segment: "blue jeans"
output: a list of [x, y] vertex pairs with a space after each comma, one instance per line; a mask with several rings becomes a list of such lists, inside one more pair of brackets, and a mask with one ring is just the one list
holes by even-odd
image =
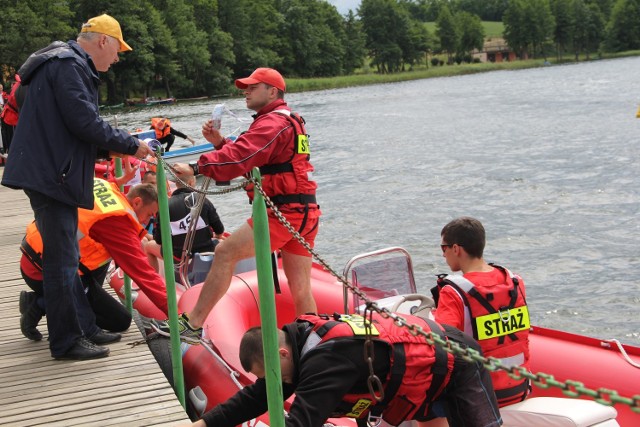
[[78, 207], [65, 204], [36, 191], [25, 189], [33, 210], [37, 227], [42, 237], [43, 245], [43, 283], [50, 350], [53, 357], [63, 356], [83, 335], [90, 337], [99, 332], [94, 314], [90, 307], [78, 272], [79, 250], [77, 241], [78, 215]]

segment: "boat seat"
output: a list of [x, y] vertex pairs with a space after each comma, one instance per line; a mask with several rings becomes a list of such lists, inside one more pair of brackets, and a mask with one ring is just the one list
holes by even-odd
[[591, 400], [545, 397], [534, 397], [518, 403], [500, 408], [500, 412], [504, 422], [503, 427], [620, 427], [616, 420], [617, 412], [615, 408], [603, 405]]

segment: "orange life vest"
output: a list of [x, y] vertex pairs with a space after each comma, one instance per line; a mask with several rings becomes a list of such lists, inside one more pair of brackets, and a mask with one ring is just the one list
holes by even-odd
[[[79, 270], [80, 274], [85, 274], [98, 268], [110, 261], [111, 257], [104, 246], [91, 238], [89, 234], [92, 226], [98, 221], [111, 216], [127, 216], [135, 228], [138, 235], [141, 237], [147, 232], [138, 221], [132, 208], [125, 196], [119, 191], [115, 185], [99, 178], [94, 178], [94, 210], [78, 209], [78, 230], [77, 235], [80, 252], [80, 265]], [[27, 228], [26, 234], [21, 245], [21, 250], [37, 268], [42, 269], [42, 261], [43, 243], [34, 221]]]
[[[171, 124], [170, 120], [167, 118], [156, 117], [151, 119], [151, 125], [155, 131], [156, 137], [159, 140], [169, 135], [171, 128], [170, 129]], [[160, 129], [163, 124], [164, 128]]]
[[[367, 418], [370, 413], [379, 416], [392, 425], [398, 425], [403, 421], [418, 416], [425, 417], [430, 405], [441, 393], [448, 383], [453, 369], [454, 359], [453, 355], [426, 342], [425, 337], [412, 335], [408, 329], [396, 326], [391, 318], [385, 318], [374, 312], [372, 327], [372, 340], [386, 343], [391, 350], [390, 371], [386, 379], [382, 379], [384, 384], [384, 400], [378, 403], [369, 393], [344, 395], [341, 406], [351, 408], [348, 413], [336, 413], [331, 416], [345, 416], [353, 418]], [[300, 356], [301, 360], [305, 354], [329, 340], [347, 337], [366, 339], [364, 318], [356, 315], [329, 316], [302, 315], [297, 320], [313, 323], [313, 330], [305, 343]], [[443, 331], [437, 323], [418, 317], [408, 315], [404, 318], [410, 323], [420, 325], [426, 333], [431, 331], [446, 339]]]
[[[449, 286], [456, 290], [465, 307], [464, 332], [474, 337], [479, 343], [485, 357], [497, 357], [505, 366], [521, 366], [529, 368], [529, 338], [530, 321], [526, 301], [520, 284], [521, 279], [502, 266], [490, 264], [505, 274], [506, 282], [490, 286], [478, 286], [460, 275], [443, 275], [438, 282], [438, 287]], [[504, 369], [490, 372], [499, 406], [503, 406], [524, 400], [529, 393], [528, 379], [512, 379]]]

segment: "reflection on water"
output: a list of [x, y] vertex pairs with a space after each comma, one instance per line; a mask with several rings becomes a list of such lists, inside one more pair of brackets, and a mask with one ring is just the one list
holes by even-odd
[[[467, 215], [477, 217], [485, 224], [488, 240], [484, 256], [521, 274], [526, 282], [533, 323], [640, 345], [640, 280], [633, 274], [640, 268], [639, 230], [640, 190], [639, 143], [640, 120], [634, 118], [640, 98], [640, 82], [637, 78], [640, 57], [527, 70], [501, 72], [288, 95], [288, 102], [307, 119], [323, 217], [317, 241], [317, 251], [339, 271], [352, 255], [389, 246], [402, 246], [412, 254], [419, 291], [426, 292], [435, 284], [435, 273], [448, 272], [438, 244], [442, 226], [456, 216]], [[153, 115], [169, 116], [176, 128], [200, 140], [201, 123], [209, 117], [216, 101], [147, 108], [118, 116], [121, 128], [145, 127]], [[244, 194], [212, 197], [227, 227], [232, 230], [242, 223], [250, 213]], [[223, 100], [233, 112], [250, 121], [243, 99]]]

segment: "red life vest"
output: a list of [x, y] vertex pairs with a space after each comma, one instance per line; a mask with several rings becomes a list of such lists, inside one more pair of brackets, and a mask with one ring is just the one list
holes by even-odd
[[[453, 355], [426, 342], [425, 337], [412, 335], [408, 329], [396, 326], [391, 318], [386, 319], [374, 312], [372, 327], [372, 340], [386, 343], [390, 349], [390, 370], [387, 378], [381, 379], [384, 384], [384, 400], [378, 403], [370, 393], [343, 395], [341, 407], [351, 408], [349, 412], [343, 413], [339, 410], [334, 416], [345, 416], [353, 418], [367, 418], [370, 413], [379, 416], [392, 425], [397, 425], [408, 419], [414, 419], [414, 416], [425, 417], [431, 404], [441, 393], [448, 383], [453, 369], [454, 359]], [[364, 318], [357, 315], [348, 316], [344, 315], [331, 317], [326, 316], [302, 315], [297, 320], [313, 324], [313, 330], [304, 345], [300, 357], [328, 340], [347, 337], [362, 339], [364, 346], [365, 333]], [[440, 326], [432, 321], [408, 315], [404, 318], [411, 324], [420, 325], [426, 332], [431, 331], [446, 339]]]
[[[151, 119], [151, 127], [155, 130], [156, 138], [159, 140], [169, 135], [171, 128], [171, 121], [167, 118], [162, 118], [156, 117]], [[164, 128], [160, 129], [163, 124]]]
[[[465, 307], [464, 332], [474, 337], [479, 343], [485, 357], [499, 358], [504, 365], [529, 367], [529, 338], [530, 320], [524, 294], [520, 284], [521, 279], [507, 269], [497, 265], [490, 264], [504, 273], [506, 281], [490, 286], [478, 286], [460, 275], [443, 275], [438, 282], [438, 287], [451, 286], [459, 295]], [[516, 380], [510, 377], [505, 370], [490, 371], [499, 406], [503, 406], [524, 400], [529, 393], [529, 384], [527, 379]]]
[[15, 76], [15, 82], [13, 85], [5, 103], [4, 109], [2, 111], [1, 117], [4, 123], [11, 126], [16, 126], [18, 122], [19, 114], [19, 110], [18, 105], [16, 99], [16, 90], [20, 87], [21, 81], [20, 77], [17, 73]]
[[[310, 150], [309, 139], [304, 126], [304, 119], [297, 114], [285, 109], [277, 109], [267, 114], [278, 114], [286, 118], [292, 125], [294, 132], [294, 136], [290, 143], [289, 149], [291, 153], [290, 159], [286, 162], [262, 166], [259, 168], [262, 176], [262, 185], [269, 197], [276, 205], [291, 204], [305, 206], [317, 206], [315, 194], [317, 184], [309, 178], [314, 168], [310, 162]], [[253, 198], [253, 184], [246, 187], [251, 201]]]

